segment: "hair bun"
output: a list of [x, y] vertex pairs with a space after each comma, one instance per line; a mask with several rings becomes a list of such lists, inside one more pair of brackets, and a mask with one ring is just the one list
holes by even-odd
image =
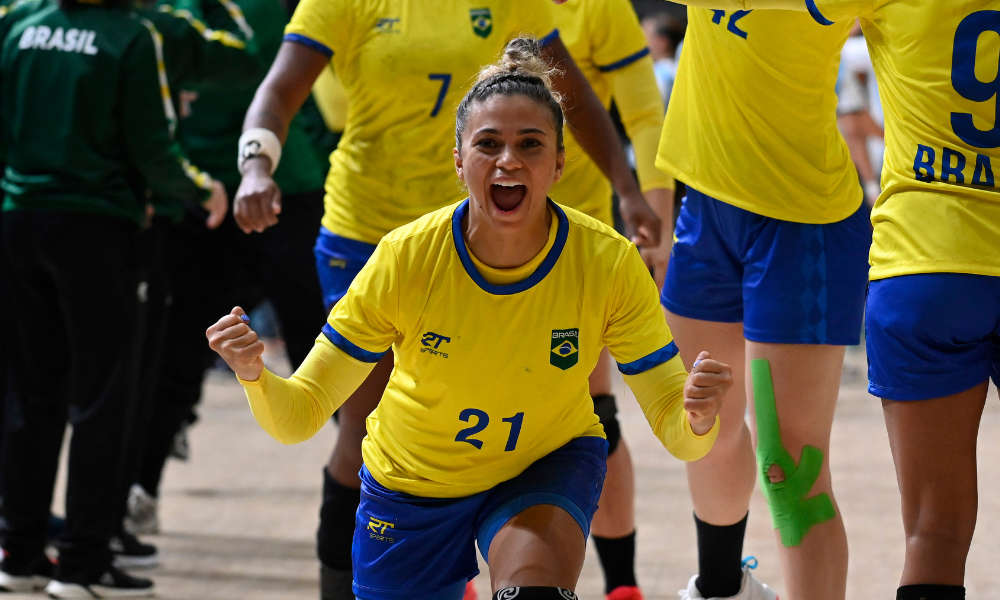
[[478, 82], [504, 75], [514, 75], [539, 79], [545, 87], [551, 89], [551, 79], [556, 72], [542, 56], [542, 48], [539, 42], [535, 37], [528, 35], [523, 35], [509, 41], [505, 48], [499, 63], [487, 66], [479, 72]]

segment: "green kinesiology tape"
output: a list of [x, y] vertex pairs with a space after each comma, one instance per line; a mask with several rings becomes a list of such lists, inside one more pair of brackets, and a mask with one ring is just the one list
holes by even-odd
[[[782, 543], [785, 547], [799, 546], [811, 527], [835, 518], [835, 510], [828, 494], [822, 493], [812, 497], [806, 498], [819, 476], [824, 456], [821, 450], [812, 446], [804, 446], [798, 465], [783, 445], [778, 420], [769, 362], [764, 359], [753, 359], [751, 365], [757, 433], [757, 460], [762, 489], [771, 511], [774, 528], [779, 530]], [[785, 481], [773, 484], [768, 477], [768, 471], [772, 465], [778, 465], [785, 474]]]

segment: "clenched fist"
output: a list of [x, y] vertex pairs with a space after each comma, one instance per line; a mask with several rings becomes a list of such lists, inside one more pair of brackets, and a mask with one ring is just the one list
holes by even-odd
[[687, 379], [684, 389], [684, 407], [694, 433], [700, 436], [710, 432], [720, 411], [725, 394], [733, 384], [731, 368], [727, 365], [712, 359], [706, 350], [699, 354]]
[[264, 343], [258, 340], [257, 334], [249, 327], [249, 318], [241, 308], [237, 306], [231, 312], [209, 328], [206, 333], [211, 348], [218, 353], [235, 373], [242, 379], [246, 381], [254, 381], [259, 378], [264, 368], [262, 357], [264, 349]]

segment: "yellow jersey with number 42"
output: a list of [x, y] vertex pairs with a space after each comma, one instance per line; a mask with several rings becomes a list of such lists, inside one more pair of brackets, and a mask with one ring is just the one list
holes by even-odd
[[464, 195], [455, 176], [452, 156], [455, 108], [473, 83], [480, 68], [497, 60], [509, 39], [530, 32], [545, 43], [559, 36], [552, 19], [552, 0], [301, 0], [286, 30], [285, 39], [302, 44], [329, 56], [349, 98], [346, 126], [337, 150], [330, 157], [323, 225], [336, 235], [373, 244], [390, 231], [432, 211], [461, 199]]
[[[684, 380], [683, 367], [658, 302], [656, 288], [635, 246], [598, 220], [550, 202], [552, 224], [547, 247], [517, 273], [491, 272], [468, 251], [461, 229], [469, 207], [467, 202], [441, 209], [386, 235], [345, 296], [333, 309], [323, 333], [337, 348], [359, 360], [373, 362], [391, 346], [394, 353], [395, 367], [377, 410], [369, 417], [363, 449], [364, 463], [377, 480], [390, 489], [427, 497], [460, 497], [477, 493], [519, 474], [532, 463], [579, 436], [604, 436], [589, 393], [588, 377], [606, 345], [626, 376], [638, 376], [672, 360], [676, 363], [678, 400]], [[698, 442], [690, 433], [679, 443], [704, 446], [699, 457], [712, 445], [709, 440]]]
[[[820, 224], [841, 221], [855, 212], [862, 202], [862, 191], [845, 142], [837, 129], [835, 88], [839, 66], [839, 52], [849, 34], [850, 23], [822, 27], [801, 11], [713, 10], [691, 6], [688, 10], [689, 25], [661, 136], [657, 166], [690, 186], [721, 201], [766, 217], [802, 223]], [[687, 4], [710, 5], [712, 0], [679, 0]]]

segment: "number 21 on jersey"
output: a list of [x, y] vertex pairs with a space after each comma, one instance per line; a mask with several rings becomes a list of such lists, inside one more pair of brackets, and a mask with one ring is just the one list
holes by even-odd
[[[465, 442], [479, 449], [483, 448], [483, 441], [472, 437], [486, 429], [489, 424], [489, 415], [484, 411], [472, 408], [467, 408], [460, 412], [459, 420], [466, 422], [477, 421], [472, 426], [459, 431], [455, 438], [455, 442]], [[510, 430], [504, 451], [509, 452], [515, 450], [523, 422], [524, 413], [520, 412], [511, 417], [503, 418], [502, 422], [510, 424]]]

